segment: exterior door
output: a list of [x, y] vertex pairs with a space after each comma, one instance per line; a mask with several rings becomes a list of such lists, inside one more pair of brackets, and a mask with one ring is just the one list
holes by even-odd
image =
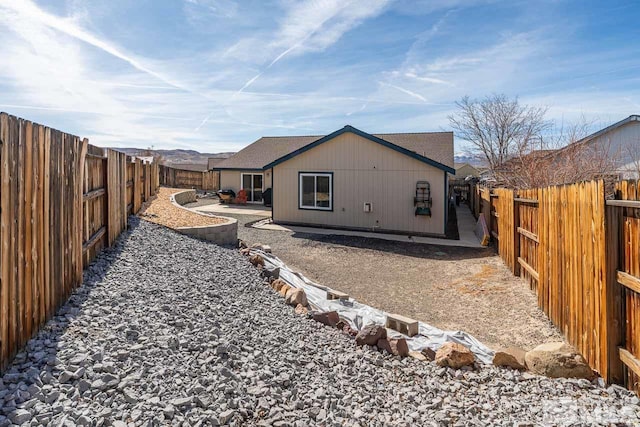
[[242, 189], [246, 190], [247, 196], [247, 201], [254, 203], [261, 203], [263, 200], [263, 174], [242, 174]]

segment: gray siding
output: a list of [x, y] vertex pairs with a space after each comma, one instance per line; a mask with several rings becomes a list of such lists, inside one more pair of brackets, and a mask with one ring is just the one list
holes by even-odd
[[[445, 195], [445, 172], [391, 149], [351, 133], [345, 133], [274, 167], [273, 215], [276, 222], [307, 224], [353, 228], [391, 230], [413, 233], [440, 235], [445, 233], [446, 204]], [[299, 188], [298, 172], [333, 172], [333, 211], [302, 210], [298, 208]], [[432, 217], [414, 216], [414, 200], [416, 181], [429, 180], [433, 200]], [[365, 202], [373, 203], [373, 212], [365, 213], [363, 207]]]
[[590, 146], [599, 146], [608, 151], [610, 156], [617, 160], [618, 168], [617, 172], [621, 174], [623, 179], [636, 179], [640, 178], [639, 174], [640, 164], [640, 122], [633, 121], [610, 131], [589, 141]]

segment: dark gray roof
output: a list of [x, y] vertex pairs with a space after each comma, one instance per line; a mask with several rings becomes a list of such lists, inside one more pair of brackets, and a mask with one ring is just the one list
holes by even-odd
[[[215, 169], [263, 169], [264, 166], [324, 137], [325, 135], [309, 136], [263, 137], [243, 149], [231, 157], [215, 165]], [[376, 137], [450, 167], [454, 167], [453, 132], [429, 132], [427, 133], [406, 133], [372, 134]]]

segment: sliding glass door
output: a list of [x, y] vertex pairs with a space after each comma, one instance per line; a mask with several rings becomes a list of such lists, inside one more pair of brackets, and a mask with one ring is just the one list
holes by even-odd
[[263, 201], [263, 174], [259, 173], [253, 174], [245, 174], [243, 173], [241, 177], [242, 183], [241, 181], [242, 189], [246, 190], [247, 196], [247, 201], [254, 203], [259, 203]]

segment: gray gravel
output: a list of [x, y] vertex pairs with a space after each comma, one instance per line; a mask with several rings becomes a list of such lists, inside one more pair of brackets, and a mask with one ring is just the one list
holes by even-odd
[[639, 422], [638, 399], [619, 387], [599, 388], [586, 381], [554, 380], [487, 366], [476, 371], [457, 371], [409, 358], [395, 358], [367, 348], [357, 348], [353, 340], [342, 333], [295, 314], [262, 280], [256, 270], [236, 251], [181, 236], [159, 226], [132, 219], [132, 230], [112, 249], [107, 251], [85, 272], [85, 284], [16, 358], [0, 382], [0, 426], [12, 422], [28, 425], [247, 425], [302, 426], [463, 425], [512, 424], [519, 422], [578, 425], [614, 422]]

